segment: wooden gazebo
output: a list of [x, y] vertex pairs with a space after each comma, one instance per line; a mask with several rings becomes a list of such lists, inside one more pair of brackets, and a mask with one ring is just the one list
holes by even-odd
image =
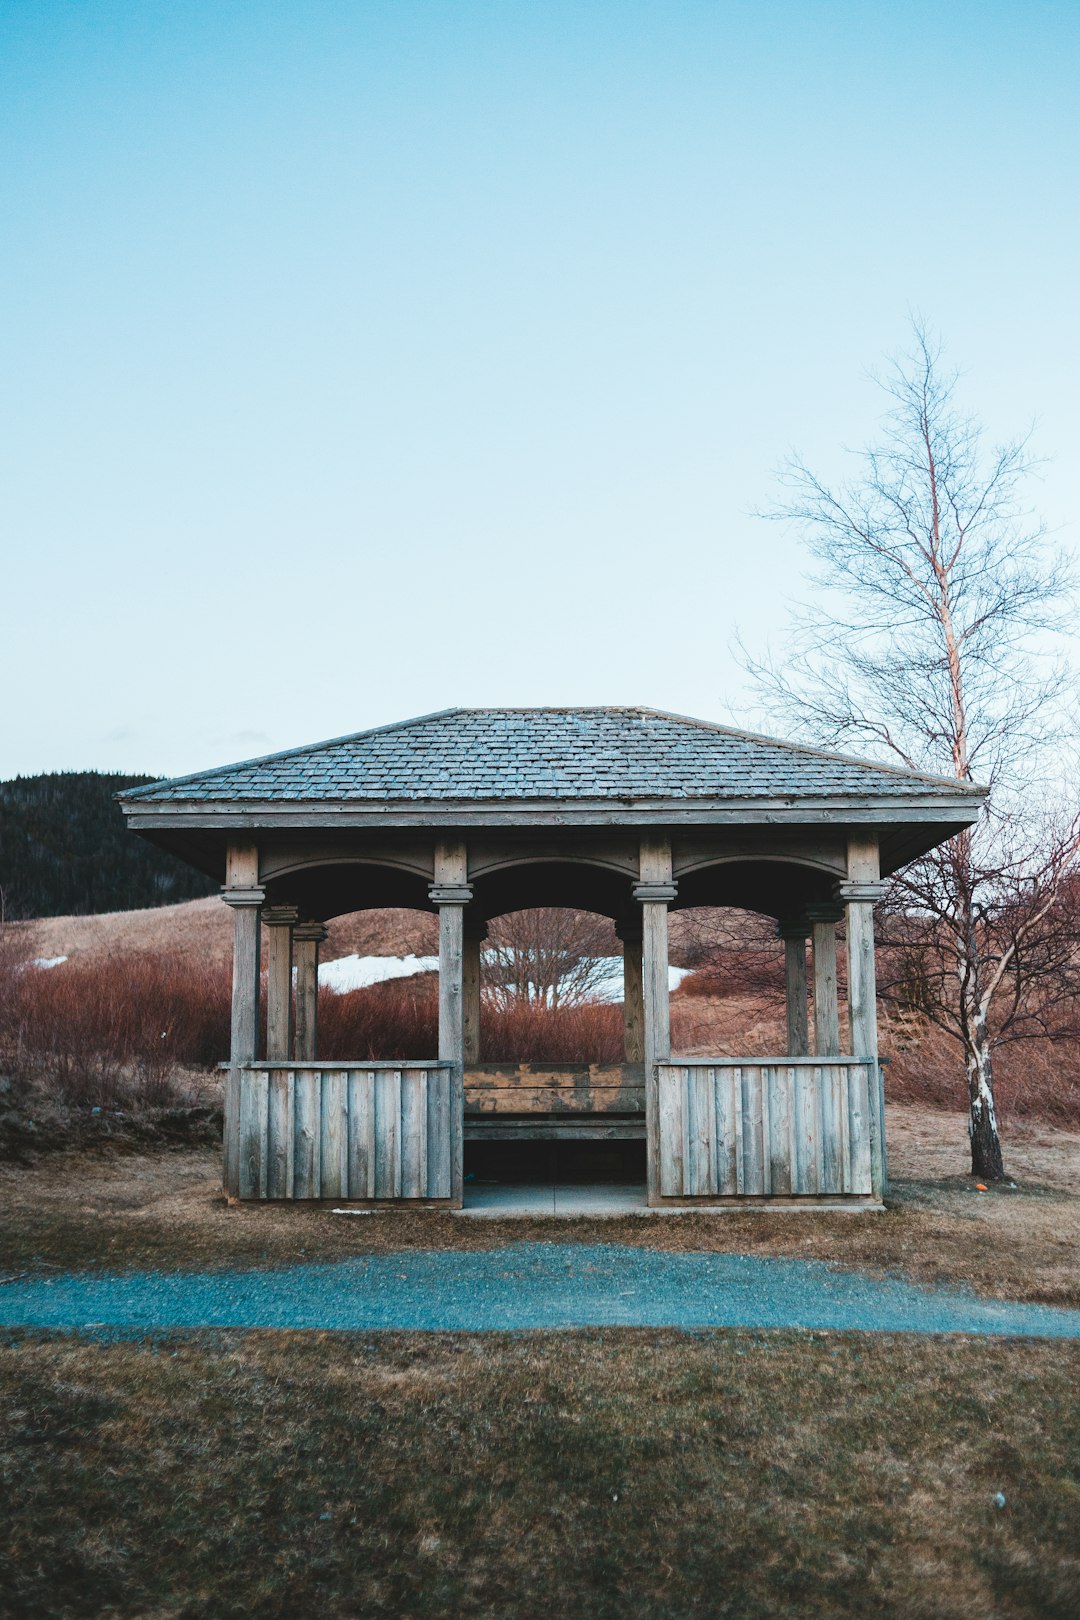
[[[461, 1207], [467, 1097], [470, 1132], [537, 1135], [590, 1130], [645, 1135], [649, 1205], [722, 1207], [736, 1201], [879, 1206], [886, 1186], [883, 1096], [877, 1050], [873, 909], [889, 873], [975, 821], [983, 794], [969, 784], [873, 764], [646, 708], [452, 710], [130, 791], [120, 798], [129, 827], [223, 882], [222, 897], [234, 912], [232, 1035], [225, 1115], [225, 1188], [243, 1199], [305, 1199]], [[539, 905], [571, 906], [613, 918], [624, 947], [625, 1064], [575, 1073], [562, 1093], [557, 1075], [479, 1064], [480, 948], [490, 918]], [[320, 1062], [317, 1044], [317, 960], [327, 918], [369, 907], [416, 907], [439, 914], [439, 1059]], [[768, 1058], [672, 1057], [668, 1005], [668, 914], [673, 908], [730, 905], [773, 916], [786, 943], [787, 1051]], [[842, 1049], [837, 983], [836, 923], [847, 916], [848, 1048]], [[260, 1049], [261, 923], [266, 927], [266, 1050]]]

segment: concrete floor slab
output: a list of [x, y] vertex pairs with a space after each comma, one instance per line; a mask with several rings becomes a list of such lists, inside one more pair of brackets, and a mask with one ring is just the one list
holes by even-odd
[[620, 1216], [644, 1211], [647, 1202], [644, 1184], [560, 1184], [545, 1181], [532, 1183], [465, 1183], [463, 1214], [496, 1217], [545, 1217]]

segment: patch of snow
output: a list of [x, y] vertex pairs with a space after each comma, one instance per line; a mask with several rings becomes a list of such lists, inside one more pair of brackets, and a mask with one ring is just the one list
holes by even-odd
[[[591, 988], [591, 994], [594, 999], [604, 1002], [619, 1003], [623, 998], [623, 958], [619, 957], [599, 958], [599, 967], [603, 969]], [[692, 970], [669, 966], [668, 973], [669, 992], [675, 991]]]
[[33, 959], [30, 965], [44, 969], [52, 968], [67, 961], [69, 957], [62, 955], [51, 958], [41, 958]]
[[[423, 973], [437, 972], [439, 964], [438, 956], [361, 956], [356, 953], [321, 963], [318, 972], [319, 984], [335, 993], [342, 994], [392, 979], [414, 976]], [[619, 1003], [623, 996], [623, 961], [621, 957], [600, 958], [601, 971], [592, 988], [592, 998], [600, 1002]], [[691, 970], [672, 966], [668, 970], [669, 990], [674, 992]], [[485, 959], [495, 960], [495, 952], [485, 951]]]
[[402, 956], [364, 956], [354, 953], [347, 956], [321, 963], [318, 972], [319, 984], [336, 993], [342, 994], [392, 979], [412, 976], [438, 970], [438, 957]]

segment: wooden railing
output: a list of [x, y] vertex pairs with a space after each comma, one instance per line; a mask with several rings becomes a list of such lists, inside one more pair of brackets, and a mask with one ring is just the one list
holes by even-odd
[[872, 1061], [838, 1058], [717, 1059], [676, 1060], [658, 1065], [659, 1187], [661, 1198], [756, 1197], [868, 1195], [872, 1192], [870, 1134]]
[[461, 1070], [451, 1062], [252, 1063], [240, 1070], [240, 1198], [245, 1199], [321, 1199], [371, 1201], [460, 1200]]

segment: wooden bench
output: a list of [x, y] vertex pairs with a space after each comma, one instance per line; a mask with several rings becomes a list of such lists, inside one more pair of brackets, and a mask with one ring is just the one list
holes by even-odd
[[464, 1140], [635, 1140], [644, 1138], [644, 1065], [470, 1063], [464, 1072]]

